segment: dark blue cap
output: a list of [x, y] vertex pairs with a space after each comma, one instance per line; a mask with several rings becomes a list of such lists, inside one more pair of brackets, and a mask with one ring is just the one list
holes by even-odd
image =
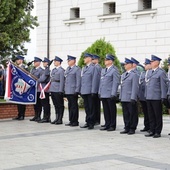
[[17, 57], [16, 55], [16, 60], [24, 60], [24, 57], [19, 55]]
[[128, 64], [130, 63], [133, 64], [133, 61], [127, 58], [125, 58], [125, 62], [123, 63]]
[[145, 63], [144, 64], [146, 65], [151, 63], [151, 60], [150, 60], [146, 58], [145, 59]]
[[93, 55], [92, 59], [99, 59], [100, 57], [101, 56], [95, 55]]
[[84, 58], [89, 57], [93, 58], [93, 55], [89, 53], [84, 53]]
[[151, 55], [151, 61], [161, 61], [162, 59], [154, 55]]
[[57, 56], [56, 55], [54, 61], [59, 61], [61, 63], [63, 60]]
[[140, 62], [135, 59], [136, 58], [131, 57], [131, 61], [135, 64], [138, 65], [139, 63]]
[[170, 58], [168, 58], [168, 63], [170, 66]]
[[41, 62], [48, 62], [49, 64], [50, 60], [48, 58], [44, 57], [44, 60]]
[[70, 60], [76, 60], [76, 57], [68, 55], [67, 56], [68, 58], [67, 57], [68, 62]]
[[37, 58], [39, 57], [34, 57], [34, 62], [41, 62], [43, 60], [39, 58]]
[[110, 60], [114, 61], [115, 60], [115, 56], [114, 56], [111, 54], [106, 54], [105, 60]]

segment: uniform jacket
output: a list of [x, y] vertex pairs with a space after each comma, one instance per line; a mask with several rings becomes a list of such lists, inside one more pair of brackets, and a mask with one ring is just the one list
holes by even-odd
[[147, 101], [148, 100], [159, 100], [167, 98], [167, 77], [165, 71], [160, 68], [157, 68], [152, 74], [152, 70], [149, 70], [147, 75], [146, 78], [146, 88], [145, 93]]
[[67, 68], [65, 72], [65, 94], [69, 94], [80, 93], [81, 81], [81, 71], [80, 67], [76, 66], [73, 66], [70, 70], [70, 67]]
[[[34, 75], [38, 80], [43, 75], [44, 72], [44, 69], [41, 68], [42, 67], [34, 68], [31, 70], [31, 74]], [[38, 82], [38, 85], [37, 86], [38, 89], [37, 92], [40, 92], [40, 88], [39, 88], [39, 82]], [[39, 81], [37, 80], [37, 81]]]
[[100, 82], [101, 72], [102, 68], [101, 67], [99, 64], [94, 65], [95, 68], [94, 73], [93, 83], [91, 84], [93, 84], [92, 89], [92, 93], [93, 93], [97, 94], [99, 90], [99, 86]]
[[118, 87], [120, 83], [120, 75], [118, 71], [115, 67], [116, 66], [111, 66], [107, 71], [106, 73], [106, 68], [102, 69], [100, 83], [99, 90], [99, 94], [101, 98], [110, 98], [112, 96], [117, 96]]
[[138, 96], [140, 101], [145, 101], [146, 100], [145, 93], [145, 88], [146, 84], [145, 79], [146, 72], [144, 71], [145, 72], [141, 72], [141, 74], [139, 78], [139, 91]]
[[46, 84], [50, 81], [50, 71], [49, 67], [45, 67], [47, 68], [43, 69], [43, 73], [42, 74], [38, 80], [39, 83], [41, 83], [43, 88], [44, 88]]
[[95, 77], [94, 73], [95, 68], [94, 64], [91, 63], [87, 68], [87, 66], [83, 67], [81, 74], [81, 91], [80, 91], [82, 95], [87, 94], [91, 94], [92, 92], [92, 88], [94, 88], [94, 80], [93, 80]]
[[54, 68], [51, 73], [51, 82], [49, 90], [49, 92], [62, 92], [63, 94], [64, 90], [64, 80], [65, 82], [64, 74], [65, 70], [61, 67], [57, 68]]
[[123, 73], [121, 79], [121, 83], [120, 98], [121, 102], [131, 102], [129, 101], [133, 100], [137, 101], [137, 99], [139, 88], [139, 77], [135, 71], [133, 70], [131, 70], [127, 75], [126, 73], [128, 72]]

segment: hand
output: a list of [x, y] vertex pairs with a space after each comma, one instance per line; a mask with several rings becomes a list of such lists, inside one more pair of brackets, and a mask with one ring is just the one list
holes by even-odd
[[115, 101], [116, 100], [116, 96], [112, 95], [111, 94], [110, 100], [114, 100]]
[[28, 61], [27, 66], [29, 66], [34, 62], [32, 61], [30, 62], [29, 63]]
[[163, 105], [164, 104], [166, 107], [167, 105], [167, 99], [163, 98], [161, 100]]
[[51, 60], [48, 65], [49, 66], [52, 64], [53, 60]]
[[136, 101], [132, 99], [131, 100], [131, 104], [134, 104], [132, 105], [136, 104]]

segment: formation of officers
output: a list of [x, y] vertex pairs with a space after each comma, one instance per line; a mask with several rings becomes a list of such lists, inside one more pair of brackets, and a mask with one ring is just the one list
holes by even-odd
[[[144, 136], [148, 137], [152, 137], [156, 138], [161, 137], [161, 133], [163, 125], [162, 114], [162, 104], [167, 104], [169, 109], [170, 93], [170, 88], [168, 88], [170, 77], [170, 72], [167, 76], [164, 70], [159, 67], [161, 58], [151, 54], [151, 59], [145, 59], [145, 71], [142, 72], [138, 71], [137, 67], [140, 63], [134, 58], [129, 59], [125, 58], [124, 66], [125, 71], [121, 76], [116, 66], [114, 66], [115, 57], [111, 54], [107, 54], [104, 63], [106, 68], [102, 68], [99, 64], [100, 56], [86, 53], [84, 55], [84, 63], [85, 65], [82, 69], [76, 65], [76, 57], [68, 55], [67, 62], [68, 60], [68, 66], [66, 70], [63, 69], [61, 65], [63, 60], [57, 56], [51, 61], [45, 57], [43, 61], [39, 58], [34, 56], [34, 67], [31, 71], [31, 74], [35, 76], [38, 82], [37, 97], [37, 101], [34, 106], [35, 116], [29, 121], [35, 121], [40, 123], [51, 122], [51, 124], [59, 125], [63, 124], [64, 104], [63, 98], [66, 97], [68, 101], [69, 121], [65, 126], [79, 126], [79, 117], [78, 98], [79, 94], [84, 100], [84, 106], [86, 115], [85, 118], [85, 124], [81, 128], [93, 129], [95, 125], [100, 125], [100, 101], [102, 101], [105, 124], [101, 126], [100, 130], [107, 131], [115, 131], [117, 122], [116, 121], [117, 111], [116, 104], [119, 99], [121, 101], [123, 114], [124, 126], [124, 130], [119, 133], [122, 134], [134, 135], [138, 124], [138, 110], [137, 101], [140, 101], [144, 115], [144, 127], [140, 132], [149, 132]], [[18, 105], [18, 116], [13, 119], [23, 120], [25, 115], [25, 106], [21, 105]], [[51, 115], [49, 95], [50, 93], [55, 110], [55, 120], [51, 121]], [[17, 55], [16, 62], [19, 66], [24, 68], [23, 63], [24, 57]], [[43, 99], [40, 95], [42, 90], [46, 91]], [[54, 69], [50, 70], [50, 66], [53, 61]], [[41, 120], [41, 114], [43, 110], [43, 117]], [[43, 64], [44, 69], [41, 66], [41, 61]], [[170, 60], [168, 60], [168, 64], [170, 65]]]

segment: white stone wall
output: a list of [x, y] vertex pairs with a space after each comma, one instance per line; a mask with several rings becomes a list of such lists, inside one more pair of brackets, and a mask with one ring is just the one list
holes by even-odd
[[[138, 0], [114, 0], [116, 1], [108, 0], [51, 0], [51, 4], [50, 47], [50, 58], [52, 59], [56, 55], [63, 58], [64, 60], [63, 64], [66, 65], [67, 54], [73, 55], [79, 57], [82, 51], [83, 51], [93, 43], [97, 39], [105, 37], [106, 41], [110, 41], [114, 45], [116, 52], [116, 54], [121, 61], [123, 61], [125, 57], [134, 57], [143, 62], [144, 59], [152, 54], [159, 56], [164, 59], [168, 57], [170, 53], [170, 0], [153, 0], [152, 5], [152, 9], [157, 9], [157, 12], [153, 18], [149, 15], [141, 15], [136, 19], [133, 17], [131, 12], [138, 11]], [[38, 20], [40, 25], [37, 29], [37, 50], [36, 52], [37, 56], [42, 57], [46, 56], [47, 34], [47, 0], [37, 0], [37, 12]], [[116, 21], [113, 19], [106, 20], [103, 22], [99, 21], [98, 16], [103, 14], [103, 2], [116, 2], [116, 13], [121, 13], [121, 17]], [[80, 17], [85, 18], [85, 22], [80, 25], [78, 23], [74, 24], [70, 24], [70, 26], [66, 26], [63, 21], [70, 18], [70, 7], [80, 7]]]

